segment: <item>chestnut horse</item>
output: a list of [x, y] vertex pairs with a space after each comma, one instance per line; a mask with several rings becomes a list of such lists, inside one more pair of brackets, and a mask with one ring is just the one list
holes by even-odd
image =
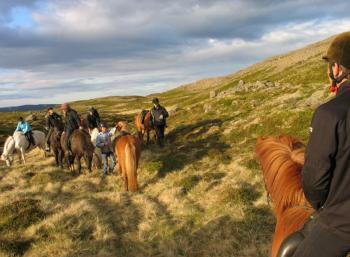
[[152, 126], [151, 121], [151, 112], [149, 111], [148, 110], [144, 118], [144, 122], [142, 123], [141, 117], [141, 113], [137, 114], [135, 117], [135, 125], [138, 135], [140, 141], [143, 142], [143, 138], [145, 133], [147, 134], [147, 144], [149, 144], [150, 137], [150, 133], [153, 129], [154, 131], [154, 126]]
[[141, 153], [141, 147], [140, 140], [136, 137], [130, 134], [126, 122], [118, 122], [116, 127], [118, 132], [120, 130], [120, 134], [115, 140], [115, 152], [118, 163], [119, 171], [124, 179], [125, 185], [125, 190], [133, 192], [137, 191], [138, 187], [137, 180], [137, 170]]
[[273, 205], [273, 209], [276, 219], [276, 224], [272, 247], [272, 257], [276, 256], [282, 243], [287, 237], [301, 228], [309, 217], [314, 211], [306, 199], [302, 187], [301, 176], [301, 172], [304, 162], [304, 154], [305, 150], [303, 144], [295, 138], [288, 136], [282, 136], [278, 137], [274, 137], [258, 138], [256, 148], [256, 152], [257, 158], [261, 165], [262, 169], [267, 193], [270, 198]]
[[[74, 171], [74, 162], [75, 158], [77, 158], [78, 166], [78, 172], [80, 175], [81, 171], [81, 159], [83, 156], [85, 160], [89, 171], [91, 172], [92, 160], [94, 152], [94, 147], [91, 141], [90, 135], [86, 131], [78, 129], [72, 133], [70, 140], [70, 143], [72, 155], [67, 157], [68, 166], [71, 171]], [[64, 142], [66, 134], [67, 133], [63, 133], [61, 137], [61, 144], [63, 149], [66, 150], [64, 147]]]

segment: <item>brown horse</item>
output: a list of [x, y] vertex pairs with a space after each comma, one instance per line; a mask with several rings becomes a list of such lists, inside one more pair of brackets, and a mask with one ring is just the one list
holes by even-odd
[[63, 162], [64, 154], [63, 149], [61, 143], [61, 138], [64, 128], [63, 124], [61, 122], [55, 121], [53, 131], [49, 139], [51, 148], [55, 156], [56, 166], [59, 167], [63, 168]]
[[147, 144], [149, 144], [150, 137], [150, 133], [153, 129], [154, 131], [154, 126], [152, 126], [151, 121], [151, 112], [149, 111], [148, 110], [144, 118], [144, 123], [142, 123], [141, 117], [141, 113], [137, 114], [135, 117], [135, 124], [138, 135], [140, 141], [143, 142], [144, 135], [146, 132], [147, 136]]
[[304, 147], [301, 142], [294, 138], [289, 136], [282, 136], [278, 137], [273, 137], [259, 138], [256, 147], [256, 154], [262, 168], [267, 193], [271, 199], [276, 220], [276, 224], [272, 247], [272, 257], [276, 256], [283, 240], [296, 231], [302, 228], [302, 227], [313, 211], [310, 204], [306, 200], [302, 187], [301, 176], [301, 172], [304, 162]]
[[137, 170], [141, 153], [141, 147], [140, 140], [136, 137], [130, 134], [126, 122], [118, 122], [116, 127], [118, 131], [122, 134], [115, 139], [115, 151], [116, 157], [118, 161], [119, 171], [124, 179], [125, 185], [125, 190], [133, 192], [137, 191], [138, 187], [137, 182]]
[[[75, 130], [71, 136], [70, 141], [72, 155], [67, 157], [68, 166], [71, 171], [74, 171], [74, 162], [75, 158], [77, 158], [78, 166], [78, 172], [80, 175], [81, 171], [81, 159], [83, 156], [85, 160], [88, 167], [88, 169], [91, 173], [92, 160], [94, 151], [94, 147], [91, 141], [90, 136], [86, 131], [77, 129], [78, 130]], [[61, 137], [61, 144], [63, 149], [66, 150], [64, 147], [65, 133], [63, 133]]]

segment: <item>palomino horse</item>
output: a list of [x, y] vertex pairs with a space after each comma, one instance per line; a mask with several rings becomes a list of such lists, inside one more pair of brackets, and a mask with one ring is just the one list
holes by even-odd
[[262, 168], [267, 192], [273, 204], [273, 208], [276, 219], [276, 224], [272, 247], [272, 257], [276, 256], [282, 243], [287, 237], [301, 228], [314, 211], [306, 199], [302, 187], [301, 176], [301, 172], [304, 162], [304, 147], [301, 142], [294, 138], [289, 136], [281, 136], [279, 137], [273, 137], [259, 138], [257, 142], [256, 149], [257, 158], [260, 163]]
[[[1, 156], [1, 160], [6, 161], [7, 166], [10, 167], [13, 160], [12, 156], [15, 149], [19, 150], [20, 156], [20, 157], [25, 165], [25, 153], [28, 149], [29, 143], [28, 141], [22, 132], [15, 132], [13, 135], [8, 137], [5, 142], [3, 152]], [[45, 133], [37, 130], [32, 131], [33, 135], [33, 136], [36, 146], [31, 146], [30, 149], [32, 149], [36, 147], [38, 147], [43, 150], [43, 151], [45, 155]]]
[[137, 191], [138, 187], [137, 182], [137, 170], [141, 153], [141, 147], [140, 140], [136, 137], [130, 134], [126, 122], [118, 122], [116, 127], [119, 132], [120, 130], [120, 134], [115, 140], [115, 152], [118, 162], [119, 171], [124, 179], [125, 185], [125, 190], [133, 192]]
[[[91, 172], [92, 160], [94, 151], [94, 147], [91, 141], [90, 135], [85, 131], [77, 129], [72, 134], [70, 139], [70, 143], [72, 155], [67, 157], [68, 166], [71, 171], [74, 171], [74, 162], [75, 158], [77, 159], [78, 167], [78, 172], [80, 175], [81, 171], [81, 159], [83, 156], [85, 160], [89, 171]], [[63, 133], [61, 137], [61, 145], [64, 150], [66, 150], [64, 147], [64, 142], [66, 133]]]
[[61, 143], [61, 138], [64, 128], [63, 124], [61, 122], [55, 121], [54, 127], [50, 137], [49, 139], [51, 148], [55, 156], [56, 166], [59, 167], [63, 168], [63, 162], [64, 154], [63, 149]]
[[148, 110], [144, 118], [144, 123], [142, 123], [141, 117], [141, 113], [137, 114], [135, 117], [135, 125], [138, 135], [140, 141], [143, 142], [143, 138], [145, 133], [147, 134], [147, 144], [149, 143], [150, 137], [150, 133], [153, 129], [154, 131], [154, 126], [152, 126], [151, 121], [151, 112], [149, 111]]

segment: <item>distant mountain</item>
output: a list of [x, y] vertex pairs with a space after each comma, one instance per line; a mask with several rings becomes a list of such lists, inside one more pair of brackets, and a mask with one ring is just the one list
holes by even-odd
[[24, 105], [20, 106], [6, 107], [0, 107], [0, 112], [17, 112], [34, 111], [39, 111], [49, 108], [47, 107], [55, 106], [55, 104], [39, 104], [37, 105]]

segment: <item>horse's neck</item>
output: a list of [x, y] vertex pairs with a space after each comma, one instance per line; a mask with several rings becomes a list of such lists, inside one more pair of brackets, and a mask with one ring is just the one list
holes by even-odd
[[15, 148], [15, 141], [13, 136], [10, 136], [6, 141], [4, 147], [3, 153], [6, 155], [8, 155], [12, 154]]
[[97, 128], [96, 128], [92, 130], [91, 133], [91, 141], [94, 143], [96, 143], [96, 140], [99, 132]]

